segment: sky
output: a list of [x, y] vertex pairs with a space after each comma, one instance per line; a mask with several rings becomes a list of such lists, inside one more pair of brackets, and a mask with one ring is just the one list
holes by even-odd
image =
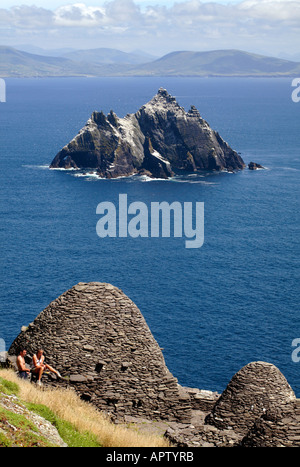
[[[34, 4], [36, 6], [41, 7], [45, 7], [45, 0], [24, 0], [20, 2], [16, 0], [1, 0], [1, 8], [9, 8], [18, 5], [26, 5], [30, 6]], [[155, 6], [157, 5], [170, 7], [174, 5], [174, 0], [137, 0], [134, 2], [142, 8], [149, 6]], [[61, 6], [79, 2], [75, 2], [63, 0], [52, 0], [47, 3], [47, 9], [53, 10]], [[108, 2], [102, 1], [93, 0], [89, 0], [84, 2], [86, 6], [99, 6], [103, 5]], [[238, 3], [239, 0], [216, 0], [216, 3], [223, 4], [233, 4]], [[211, 0], [205, 0], [201, 3], [209, 3]]]
[[30, 44], [48, 49], [65, 48], [87, 49], [102, 47], [116, 48], [127, 52], [141, 50], [159, 56], [175, 51], [182, 50], [200, 51], [222, 49], [236, 49], [273, 56], [296, 59], [300, 61], [300, 0], [183, 0], [81, 0], [77, 1], [67, 0], [0, 0], [0, 45], [25, 45]]

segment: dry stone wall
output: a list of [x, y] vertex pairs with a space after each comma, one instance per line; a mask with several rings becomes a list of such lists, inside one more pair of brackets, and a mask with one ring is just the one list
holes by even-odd
[[[193, 414], [192, 424], [188, 426], [177, 424], [171, 425], [166, 434], [167, 438], [177, 446], [188, 447], [300, 447], [300, 401], [296, 399], [294, 392], [281, 372], [274, 365], [264, 362], [252, 362], [240, 370], [232, 379], [223, 393], [217, 399], [217, 394], [211, 393], [206, 395], [196, 391], [187, 389], [191, 395], [197, 395], [200, 404]], [[208, 403], [204, 404], [205, 395]]]
[[44, 350], [47, 362], [58, 370], [67, 379], [54, 382], [59, 385], [71, 385], [85, 400], [90, 401], [99, 408], [118, 418], [129, 415], [188, 422], [191, 416], [191, 404], [189, 396], [166, 367], [163, 355], [159, 346], [149, 329], [139, 309], [121, 290], [109, 284], [97, 283], [79, 283], [51, 303], [14, 341], [9, 351], [10, 355], [17, 354], [19, 346], [27, 348], [27, 353], [33, 355], [41, 346]]
[[244, 367], [234, 376], [217, 402], [207, 420], [208, 423], [215, 426], [220, 429], [231, 429], [242, 434], [246, 434], [252, 427], [256, 420], [268, 412], [284, 413], [291, 408], [296, 400], [294, 393], [287, 381], [278, 368], [271, 364], [264, 362], [252, 362]]
[[291, 406], [288, 411], [284, 412], [274, 410], [267, 413], [256, 421], [252, 428], [242, 441], [242, 447], [300, 447], [300, 404], [298, 400], [296, 403]]
[[187, 447], [300, 447], [300, 403], [284, 376], [274, 365], [264, 362], [252, 362], [235, 374], [222, 394], [198, 389], [181, 387], [166, 366], [161, 349], [151, 333], [139, 309], [121, 290], [109, 284], [97, 283], [79, 283], [52, 302], [28, 327], [24, 328], [9, 350], [9, 358], [3, 365], [14, 360], [20, 347], [25, 348], [31, 356], [40, 348], [44, 349], [47, 362], [59, 370], [63, 376], [61, 380], [43, 378], [45, 384], [74, 388], [81, 397], [112, 416], [115, 421], [122, 422], [131, 417], [141, 420], [164, 420], [169, 425], [165, 435], [174, 445]]

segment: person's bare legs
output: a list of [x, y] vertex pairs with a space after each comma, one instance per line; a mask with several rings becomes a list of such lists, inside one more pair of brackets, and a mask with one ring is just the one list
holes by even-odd
[[61, 377], [60, 373], [56, 370], [51, 367], [50, 365], [46, 364], [45, 363], [45, 368], [57, 375], [59, 377]]
[[42, 367], [37, 368], [35, 372], [34, 373], [38, 375], [38, 379], [37, 384], [40, 385], [41, 385], [41, 381], [42, 375], [44, 371], [44, 367], [40, 366]]

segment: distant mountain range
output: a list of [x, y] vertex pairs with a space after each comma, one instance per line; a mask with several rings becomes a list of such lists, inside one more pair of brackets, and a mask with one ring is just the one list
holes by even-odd
[[237, 50], [216, 50], [218, 51], [198, 52], [183, 51], [171, 53], [151, 63], [139, 65], [139, 72], [147, 75], [188, 76], [274, 76], [299, 75], [300, 69], [300, 63], [245, 52]]
[[288, 60], [254, 54], [237, 50], [222, 50], [203, 52], [183, 51], [173, 52], [157, 59], [142, 52], [127, 53], [115, 49], [103, 48], [84, 50], [72, 50], [52, 51], [55, 56], [49, 55], [50, 51], [44, 54], [31, 53], [6, 46], [0, 46], [0, 77], [53, 77], [90, 76], [94, 77], [109, 76], [177, 76], [206, 77], [210, 76], [223, 77], [227, 76], [240, 77], [289, 77], [300, 76], [300, 63]]

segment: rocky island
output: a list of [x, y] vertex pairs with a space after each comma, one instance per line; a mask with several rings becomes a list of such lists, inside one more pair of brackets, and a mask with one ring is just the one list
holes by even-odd
[[228, 171], [232, 172], [244, 169], [245, 164], [240, 155], [229, 146], [221, 137], [218, 132], [214, 131], [202, 117], [193, 105], [187, 113], [165, 89], [160, 88], [157, 94], [134, 114], [129, 114], [120, 119], [112, 110], [107, 116], [102, 112], [94, 112], [86, 124], [72, 140], [59, 152], [51, 163], [50, 168], [81, 169], [93, 169], [101, 178], [114, 178], [136, 174], [145, 175], [155, 178], [168, 178], [181, 171], [193, 172], [200, 171]]

